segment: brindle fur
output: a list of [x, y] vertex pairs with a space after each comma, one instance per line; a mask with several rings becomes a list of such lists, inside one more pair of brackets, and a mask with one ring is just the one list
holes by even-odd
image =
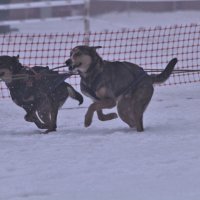
[[96, 51], [96, 49], [101, 47], [77, 46], [71, 50], [70, 57], [66, 62], [69, 67], [69, 69], [80, 73], [81, 81], [81, 90], [83, 94], [92, 98], [94, 102], [89, 107], [85, 116], [85, 128], [91, 125], [94, 112], [96, 111], [98, 118], [102, 121], [111, 120], [117, 118], [117, 114], [115, 113], [103, 114], [102, 110], [117, 106], [117, 109], [119, 117], [132, 128], [135, 127], [140, 132], [144, 130], [143, 125], [143, 114], [149, 103], [152, 97], [154, 89], [153, 86], [154, 83], [161, 83], [167, 80], [172, 72], [177, 61], [177, 58], [172, 59], [162, 73], [157, 75], [149, 75], [143, 71], [143, 69], [137, 65], [129, 62], [117, 62], [119, 61], [112, 62], [103, 60]]
[[[23, 66], [19, 62], [18, 57], [0, 56], [0, 78], [5, 81], [6, 85], [10, 91], [11, 98], [17, 105], [21, 107], [26, 111], [25, 120], [30, 122], [34, 122], [38, 128], [43, 129], [48, 129], [44, 132], [47, 133], [52, 131], [56, 131], [57, 125], [57, 118], [58, 110], [65, 102], [69, 96], [79, 101], [79, 105], [83, 102], [83, 98], [72, 86], [65, 82], [63, 77], [55, 71], [51, 71], [48, 67], [44, 67], [36, 66], [31, 69]], [[28, 78], [15, 80], [13, 77], [18, 75], [27, 75]], [[59, 84], [56, 86], [54, 85]]]

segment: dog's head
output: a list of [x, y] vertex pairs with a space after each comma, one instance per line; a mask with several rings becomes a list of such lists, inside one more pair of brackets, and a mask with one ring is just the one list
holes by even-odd
[[69, 70], [77, 72], [85, 73], [90, 69], [88, 68], [92, 67], [96, 60], [100, 58], [100, 57], [96, 51], [96, 49], [101, 48], [101, 46], [96, 46], [92, 47], [86, 46], [77, 46], [73, 48], [70, 53], [70, 57], [66, 62], [66, 64], [69, 68]]
[[16, 56], [10, 57], [12, 56], [0, 56], [0, 79], [4, 80], [6, 82], [11, 82], [12, 80], [12, 75], [17, 73], [21, 68], [21, 66], [19, 62], [19, 56], [15, 57]]

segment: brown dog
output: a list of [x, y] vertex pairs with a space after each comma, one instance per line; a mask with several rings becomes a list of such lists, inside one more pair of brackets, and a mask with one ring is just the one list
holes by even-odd
[[129, 62], [112, 62], [103, 60], [95, 50], [102, 47], [77, 46], [71, 50], [70, 57], [66, 62], [70, 69], [79, 73], [81, 77], [81, 91], [87, 96], [91, 97], [94, 102], [89, 107], [85, 117], [85, 127], [87, 127], [91, 124], [94, 113], [96, 110], [99, 120], [104, 121], [117, 118], [117, 113], [103, 114], [102, 109], [112, 108], [117, 105], [118, 114], [121, 119], [131, 127], [136, 127], [137, 131], [143, 131], [143, 114], [152, 97], [154, 91], [153, 86], [154, 83], [161, 83], [167, 80], [172, 72], [177, 61], [177, 58], [172, 59], [162, 73], [155, 75], [149, 75], [140, 67]]

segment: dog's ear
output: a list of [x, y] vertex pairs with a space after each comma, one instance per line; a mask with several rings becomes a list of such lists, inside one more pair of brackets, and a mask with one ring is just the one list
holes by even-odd
[[15, 60], [19, 61], [19, 53], [17, 56], [16, 56], [11, 57]]
[[93, 48], [95, 50], [103, 47], [101, 46], [94, 46], [90, 47]]
[[15, 56], [14, 56], [11, 58], [13, 63], [19, 63], [19, 55]]

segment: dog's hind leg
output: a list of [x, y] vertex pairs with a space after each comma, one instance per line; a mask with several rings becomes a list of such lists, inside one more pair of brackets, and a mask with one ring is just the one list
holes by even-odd
[[142, 132], [144, 130], [143, 125], [143, 114], [150, 101], [153, 94], [153, 86], [151, 85], [142, 85], [131, 95], [124, 95], [118, 102], [117, 107], [119, 116], [124, 122], [128, 124], [130, 128], [136, 127], [136, 128], [138, 132]]
[[37, 116], [36, 116], [33, 121], [38, 128], [43, 129], [47, 129], [48, 128], [46, 124], [42, 123], [38, 118]]
[[33, 109], [36, 109], [32, 107], [28, 108], [30, 109], [24, 108], [26, 111], [27, 112], [25, 116], [24, 115], [24, 119], [28, 122], [32, 122], [35, 123], [36, 126], [41, 129], [47, 129], [46, 123], [45, 125], [39, 118], [36, 113], [36, 110]]
[[123, 97], [119, 99], [117, 106], [118, 114], [122, 121], [123, 121], [128, 124], [130, 128], [136, 127], [135, 126], [135, 118], [133, 114], [133, 109], [131, 105], [132, 100], [130, 96], [126, 96], [125, 98], [123, 95]]
[[56, 131], [57, 127], [57, 121], [58, 109], [60, 108], [53, 108], [51, 111], [50, 116], [51, 114], [49, 126], [47, 130], [46, 129], [46, 133], [53, 132], [51, 131]]
[[132, 115], [133, 115], [135, 119], [135, 123], [137, 131], [140, 132], [144, 130], [143, 125], [143, 114], [149, 103], [152, 97], [153, 93], [153, 86], [151, 85], [143, 85], [135, 92], [132, 101], [133, 99], [132, 103], [133, 111]]
[[58, 109], [54, 109], [53, 107], [49, 108], [46, 108], [38, 110], [38, 114], [40, 118], [46, 126], [46, 129], [48, 129], [44, 132], [46, 133], [54, 131], [56, 131], [57, 125], [56, 126], [57, 117]]
[[46, 133], [54, 131], [56, 131], [56, 127], [57, 128], [55, 117], [57, 120], [57, 115], [53, 113], [49, 112], [49, 111], [44, 113], [40, 111], [36, 111], [38, 112], [38, 117], [41, 118], [34, 121], [38, 128], [44, 129], [48, 129], [44, 132]]
[[[36, 123], [35, 124], [36, 126], [41, 129], [47, 129], [47, 125], [40, 120], [36, 113], [36, 112], [37, 111], [33, 112], [32, 111], [31, 116], [30, 115], [28, 120], [25, 121]], [[26, 115], [25, 116], [26, 118]]]
[[40, 99], [38, 98], [36, 110], [37, 115], [41, 122], [41, 123], [45, 124], [47, 130], [46, 133], [53, 131], [56, 131], [57, 126], [56, 124], [57, 120], [58, 106], [60, 105], [55, 105], [55, 103], [48, 95], [44, 94], [41, 93]]
[[115, 119], [119, 116], [115, 113], [113, 113], [103, 114], [102, 110], [97, 110], [97, 115], [99, 120], [102, 121], [106, 121], [114, 119]]

